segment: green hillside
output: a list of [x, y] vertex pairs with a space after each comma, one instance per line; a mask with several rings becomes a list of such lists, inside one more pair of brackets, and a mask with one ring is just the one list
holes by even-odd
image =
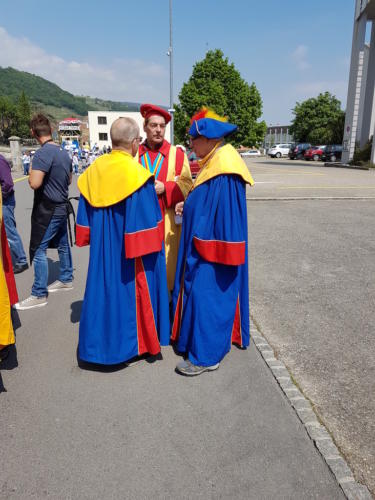
[[81, 117], [87, 116], [88, 110], [103, 110], [132, 111], [139, 110], [139, 103], [117, 102], [82, 96], [76, 96], [68, 92], [63, 90], [55, 84], [45, 79], [33, 74], [16, 70], [10, 67], [6, 68], [0, 67], [0, 96], [6, 96], [15, 102], [23, 90], [30, 100], [33, 110], [44, 112], [56, 121], [61, 119], [70, 115]]

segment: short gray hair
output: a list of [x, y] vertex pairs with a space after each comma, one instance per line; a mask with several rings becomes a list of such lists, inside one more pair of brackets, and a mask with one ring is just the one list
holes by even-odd
[[129, 147], [134, 139], [138, 138], [140, 131], [138, 126], [134, 119], [126, 117], [120, 117], [114, 121], [111, 127], [110, 132], [111, 139], [113, 147]]

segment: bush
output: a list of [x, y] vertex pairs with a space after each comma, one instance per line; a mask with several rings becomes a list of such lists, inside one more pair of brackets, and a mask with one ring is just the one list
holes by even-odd
[[362, 149], [360, 149], [358, 144], [356, 144], [355, 151], [353, 157], [353, 158], [350, 163], [350, 164], [355, 165], [362, 165], [368, 163], [370, 163], [372, 147], [373, 138], [372, 136]]

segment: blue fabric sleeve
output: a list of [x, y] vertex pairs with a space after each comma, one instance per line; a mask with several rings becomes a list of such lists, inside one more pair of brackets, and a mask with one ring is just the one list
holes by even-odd
[[240, 177], [233, 175], [222, 175], [215, 178], [211, 181], [210, 190], [212, 194], [209, 198], [208, 204], [205, 208], [205, 214], [202, 214], [201, 221], [198, 227], [196, 237], [206, 240], [216, 240], [230, 242], [239, 242], [247, 240], [247, 221], [246, 198], [246, 189], [245, 184]]
[[127, 258], [133, 258], [160, 251], [162, 247], [163, 236], [163, 227], [161, 211], [153, 183], [153, 179], [150, 179], [147, 183], [125, 200], [126, 205], [124, 226], [125, 248], [125, 254]]
[[130, 196], [126, 200], [126, 209], [125, 228], [124, 233], [134, 233], [143, 230], [157, 227], [158, 223], [162, 220], [162, 216], [152, 178], [150, 180]]
[[76, 223], [81, 226], [86, 227], [90, 227], [89, 214], [89, 205], [85, 198], [81, 195], [80, 194], [78, 209]]

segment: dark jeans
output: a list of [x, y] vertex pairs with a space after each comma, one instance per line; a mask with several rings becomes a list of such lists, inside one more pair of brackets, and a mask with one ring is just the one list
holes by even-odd
[[71, 251], [69, 245], [67, 231], [67, 219], [66, 215], [62, 216], [54, 215], [51, 220], [43, 237], [42, 241], [37, 249], [33, 260], [34, 266], [34, 283], [32, 287], [32, 296], [43, 297], [47, 296], [48, 268], [48, 264], [46, 252], [50, 241], [54, 238], [57, 242], [60, 265], [60, 273], [59, 280], [64, 283], [72, 282], [73, 276], [73, 271]]
[[22, 241], [16, 227], [16, 223], [14, 214], [15, 204], [15, 199], [14, 193], [3, 200], [3, 219], [11, 254], [13, 266], [20, 265], [25, 265], [27, 261]]

